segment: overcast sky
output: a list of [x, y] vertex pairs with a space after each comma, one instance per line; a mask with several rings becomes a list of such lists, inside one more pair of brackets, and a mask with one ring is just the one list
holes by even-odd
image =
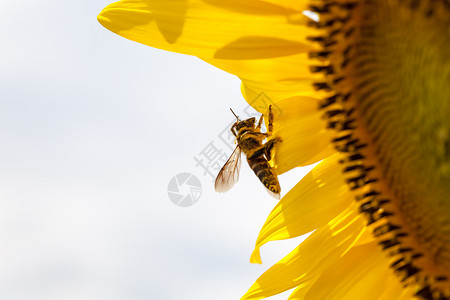
[[[195, 161], [210, 144], [226, 155], [231, 154], [231, 148], [220, 138], [233, 120], [229, 107], [241, 115], [246, 106], [240, 92], [238, 79], [195, 58], [157, 50], [127, 40], [111, 33], [97, 23], [96, 16], [109, 1], [58, 1], [54, 0], [28, 1], [15, 0], [2, 3], [0, 15], [0, 189], [0, 299], [61, 299], [158, 300], [187, 299], [223, 300], [238, 299], [262, 272], [295, 247], [297, 240], [266, 245], [262, 250], [263, 265], [253, 265], [248, 262], [259, 230], [276, 202], [267, 193], [243, 160], [241, 181], [227, 194], [215, 194], [212, 179]], [[190, 207], [178, 207], [169, 200], [167, 189], [171, 179], [183, 171], [195, 175], [203, 186], [200, 200]], [[305, 171], [296, 169], [280, 177], [283, 194], [296, 183]]]

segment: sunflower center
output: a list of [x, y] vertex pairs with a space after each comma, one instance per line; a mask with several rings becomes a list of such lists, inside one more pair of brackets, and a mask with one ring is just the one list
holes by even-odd
[[[349, 153], [344, 171], [360, 172], [348, 180], [351, 189], [363, 188], [358, 199], [362, 200], [361, 211], [369, 214], [369, 225], [385, 217], [389, 220], [374, 230], [375, 236], [382, 236], [388, 232], [394, 232], [389, 240], [381, 240], [382, 248], [391, 250], [392, 246], [399, 245], [395, 253], [412, 252], [407, 261], [404, 257], [392, 264], [407, 270], [405, 277], [417, 276], [422, 270], [422, 287], [429, 283], [428, 277], [447, 282], [442, 289], [435, 294], [447, 295], [449, 291], [450, 249], [450, 54], [450, 5], [444, 0], [429, 1], [409, 0], [384, 0], [380, 1], [343, 2], [335, 5], [328, 4], [320, 7], [313, 7], [322, 17], [318, 26], [327, 28], [328, 36], [315, 40], [321, 42], [331, 62], [330, 68], [326, 69], [326, 82], [318, 87], [335, 91], [335, 95], [326, 98], [321, 107], [326, 107], [331, 127], [338, 130], [339, 134], [335, 141], [337, 150]], [[436, 297], [431, 289], [418, 294], [431, 299]], [[382, 206], [392, 201], [388, 209]]]
[[354, 57], [349, 73], [356, 87], [354, 91], [357, 113], [369, 138], [385, 182], [394, 196], [404, 219], [414, 232], [420, 244], [429, 251], [437, 264], [441, 264], [450, 270], [450, 63], [450, 44], [449, 33], [450, 23], [426, 14], [420, 5], [415, 8], [396, 7], [385, 2], [365, 6], [360, 15], [361, 29], [355, 42]]

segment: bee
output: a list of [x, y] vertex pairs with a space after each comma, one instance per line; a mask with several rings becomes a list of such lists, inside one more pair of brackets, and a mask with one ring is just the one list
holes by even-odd
[[[230, 109], [233, 114], [237, 119], [236, 123], [232, 124], [231, 131], [236, 138], [237, 145], [234, 151], [219, 173], [215, 181], [215, 190], [218, 192], [225, 192], [232, 188], [239, 178], [239, 174], [241, 163], [241, 151], [245, 154], [250, 167], [269, 193], [276, 199], [280, 199], [280, 187], [276, 172], [272, 165], [271, 166], [275, 145], [281, 141], [281, 138], [277, 137], [269, 139], [273, 131], [273, 120], [272, 105], [269, 106], [268, 127], [268, 132], [264, 133], [260, 131], [263, 119], [263, 114], [256, 125], [256, 118], [254, 117], [241, 121], [237, 115]], [[267, 139], [265, 143], [262, 142]]]

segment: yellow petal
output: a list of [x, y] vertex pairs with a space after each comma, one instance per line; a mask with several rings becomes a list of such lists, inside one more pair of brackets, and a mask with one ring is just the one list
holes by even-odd
[[[390, 300], [394, 299], [398, 300], [403, 299], [402, 295], [406, 294], [406, 292], [401, 285], [397, 283], [398, 279], [399, 278], [392, 278], [392, 283], [396, 283], [394, 284], [388, 284], [388, 285], [384, 290], [382, 294], [378, 299], [379, 300]], [[410, 294], [408, 298], [405, 299], [412, 299], [411, 295]]]
[[304, 11], [309, 9], [309, 1], [289, 0], [263, 0], [264, 2], [273, 3], [273, 4], [289, 8], [294, 9], [298, 11]]
[[[307, 118], [320, 113], [318, 107], [319, 100], [313, 97], [297, 96], [275, 101], [262, 91], [259, 95], [254, 94], [254, 99], [249, 104], [257, 111], [264, 114], [264, 120], [267, 127], [268, 123], [269, 106], [272, 105], [272, 111], [274, 119], [274, 122], [281, 123], [287, 122], [295, 118]], [[317, 117], [318, 120], [323, 122], [320, 117]]]
[[303, 300], [305, 295], [313, 285], [317, 279], [319, 277], [318, 276], [305, 282], [301, 284], [292, 292], [288, 298], [288, 300]]
[[[321, 117], [323, 113], [317, 110], [318, 100], [308, 97], [292, 97], [275, 103], [271, 108], [274, 112], [273, 135], [281, 138], [282, 142], [278, 144], [274, 158], [278, 174], [281, 174], [293, 168], [314, 163], [336, 153], [336, 151], [330, 142], [334, 136], [332, 132], [326, 129], [326, 121]], [[266, 114], [266, 120], [269, 119]]]
[[328, 146], [321, 150], [316, 153], [316, 155], [315, 155], [301, 163], [299, 166], [307, 166], [318, 162], [336, 153], [336, 150], [332, 144], [330, 143]]
[[307, 117], [289, 118], [282, 120], [275, 120], [273, 124], [274, 128], [273, 135], [280, 137], [283, 141], [277, 145], [275, 156], [275, 163], [277, 167], [277, 173], [281, 174], [293, 168], [305, 165], [314, 157], [319, 153], [323, 152], [321, 159], [335, 152], [330, 143], [333, 137], [332, 132], [326, 129], [324, 125], [325, 121], [320, 119], [321, 112], [317, 112]]
[[373, 234], [373, 228], [371, 227], [365, 227], [360, 237], [355, 245], [362, 245], [375, 242], [376, 240]]
[[322, 273], [311, 289], [305, 294], [305, 300], [328, 299], [333, 300], [354, 299], [377, 300], [382, 294], [388, 284], [394, 284], [399, 285], [398, 280], [390, 272], [386, 263], [385, 254], [380, 252], [377, 248], [377, 242], [355, 247], [349, 251], [333, 265]]
[[250, 260], [255, 263], [261, 263], [260, 259], [259, 250], [261, 246], [270, 241], [286, 239], [302, 235], [326, 224], [340, 213], [349, 207], [353, 200], [353, 196], [348, 189], [347, 185], [343, 182], [340, 169], [338, 167], [338, 154], [326, 159], [309, 172], [300, 182], [279, 201], [268, 217], [259, 234], [254, 251]]
[[241, 89], [243, 95], [247, 102], [251, 103], [255, 96], [263, 92], [275, 102], [288, 98], [291, 98], [295, 96], [306, 96], [319, 98], [321, 95], [317, 92], [313, 86], [315, 79], [308, 74], [303, 77], [298, 77], [281, 81], [255, 81], [241, 78], [243, 85]]
[[[299, 53], [299, 54], [263, 59], [232, 60], [224, 59], [203, 59], [207, 62], [227, 72], [238, 76], [243, 79], [260, 82], [276, 82], [306, 78], [320, 78], [322, 74], [312, 74], [310, 70], [311, 66], [311, 62], [307, 53]], [[324, 63], [315, 63], [315, 64], [320, 65]]]
[[[366, 221], [356, 212], [354, 207], [343, 212], [327, 225], [320, 228], [314, 232], [301, 244], [293, 251], [259, 277], [242, 299], [259, 299], [277, 294], [298, 286], [314, 278], [332, 265], [345, 253], [352, 247], [359, 237]], [[327, 299], [325, 298], [315, 298], [318, 299]]]
[[204, 58], [235, 59], [253, 59], [282, 56], [309, 51], [312, 46], [306, 40], [306, 36], [311, 32], [305, 24], [309, 20], [301, 12], [291, 9], [256, 0], [230, 0], [226, 1], [216, 0], [203, 1], [199, 0], [124, 0], [109, 5], [98, 15], [98, 21], [106, 28], [128, 39], [157, 48], [180, 53], [194, 55]]

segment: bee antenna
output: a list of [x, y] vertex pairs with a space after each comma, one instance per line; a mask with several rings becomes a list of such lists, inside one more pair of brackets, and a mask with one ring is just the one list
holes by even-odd
[[239, 122], [239, 117], [235, 114], [233, 110], [230, 108], [230, 109], [233, 114], [237, 119]]

